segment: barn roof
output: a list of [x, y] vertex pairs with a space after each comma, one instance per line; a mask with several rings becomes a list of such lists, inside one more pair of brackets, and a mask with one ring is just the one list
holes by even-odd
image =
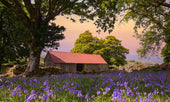
[[56, 63], [79, 63], [94, 64], [107, 64], [107, 62], [99, 55], [87, 54], [75, 53], [65, 52], [53, 51], [49, 51], [49, 53], [51, 57], [53, 62]]

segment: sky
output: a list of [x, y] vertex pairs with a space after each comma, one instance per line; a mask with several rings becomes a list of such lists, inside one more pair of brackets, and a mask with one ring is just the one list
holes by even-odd
[[[95, 36], [99, 38], [104, 38], [109, 35], [113, 35], [114, 36], [118, 39], [122, 41], [122, 45], [127, 48], [129, 49], [129, 53], [127, 56], [126, 54], [127, 60], [139, 60], [152, 61], [161, 62], [162, 60], [162, 58], [160, 57], [156, 57], [156, 56], [149, 59], [139, 59], [136, 52], [137, 48], [139, 48], [140, 47], [139, 42], [139, 40], [132, 36], [135, 35], [134, 30], [133, 28], [135, 24], [134, 21], [130, 21], [127, 23], [120, 23], [120, 21], [117, 21], [115, 24], [115, 28], [114, 28], [112, 33], [110, 34], [102, 32], [99, 34], [96, 32], [97, 30], [96, 26], [94, 25], [92, 21], [83, 23], [79, 23], [79, 21], [78, 21], [75, 23], [68, 19], [67, 19], [63, 16], [59, 16], [52, 22], [56, 23], [56, 25], [64, 26], [66, 29], [67, 30], [63, 32], [65, 36], [65, 39], [60, 41], [59, 40], [60, 46], [57, 51], [68, 52], [74, 47], [74, 44], [76, 40], [79, 36], [79, 34], [83, 33], [84, 31], [88, 30]], [[74, 16], [74, 18], [79, 18], [76, 16]]]

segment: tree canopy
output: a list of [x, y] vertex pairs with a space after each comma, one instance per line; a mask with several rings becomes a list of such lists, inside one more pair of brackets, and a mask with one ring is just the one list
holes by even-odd
[[[48, 46], [56, 48], [58, 47], [58, 42], [56, 41], [63, 39], [64, 37], [62, 32], [65, 31], [65, 28], [61, 26], [57, 26], [49, 21], [54, 20], [56, 16], [64, 16], [77, 15], [81, 17], [79, 22], [83, 22], [87, 20], [92, 20], [96, 17], [94, 24], [96, 25], [99, 30], [101, 29], [105, 31], [111, 32], [114, 26], [115, 18], [116, 5], [117, 1], [111, 0], [58, 0], [0, 0], [2, 4], [6, 7], [10, 9], [20, 18], [21, 22], [29, 31], [29, 33], [25, 35], [24, 39], [30, 50], [29, 61], [26, 71], [27, 72], [31, 72], [35, 70], [35, 69], [39, 67], [40, 55], [41, 52], [44, 47]], [[71, 17], [70, 20], [75, 21], [75, 19]], [[20, 35], [22, 34], [17, 34]]]
[[22, 37], [17, 34], [20, 33], [24, 35], [27, 31], [24, 27], [20, 25], [19, 18], [12, 12], [7, 8], [1, 6], [0, 9], [0, 31], [1, 29], [0, 36], [0, 66], [4, 63], [8, 63], [10, 61], [15, 61], [19, 63], [21, 59], [26, 58], [24, 59], [28, 58], [29, 54], [29, 50], [27, 45], [24, 42], [23, 44]]
[[[168, 56], [170, 56], [170, 48], [169, 50], [167, 46], [169, 46], [170, 42], [170, 1], [168, 0], [119, 0], [119, 2], [117, 6], [119, 8], [117, 8], [119, 12], [125, 11], [125, 15], [123, 19], [125, 21], [134, 20], [135, 22], [135, 26], [134, 28], [136, 33], [136, 37], [141, 40], [140, 41], [141, 49], [140, 47], [137, 51], [140, 57], [145, 57], [147, 58], [151, 56], [159, 53], [161, 48], [162, 48], [161, 45], [165, 43], [165, 46], [162, 51], [162, 56], [163, 54], [164, 59], [170, 59]], [[139, 34], [138, 29], [142, 28], [144, 29], [142, 33], [140, 33]], [[170, 62], [170, 60], [163, 60], [166, 62]]]
[[74, 48], [70, 51], [72, 52], [79, 53], [94, 54], [98, 54], [102, 56], [109, 65], [113, 65], [113, 64], [117, 66], [126, 64], [126, 57], [125, 55], [129, 53], [129, 50], [121, 45], [121, 41], [117, 39], [113, 36], [108, 36], [104, 39], [100, 39], [96, 37], [93, 37], [92, 33], [88, 31], [83, 32], [85, 33], [80, 34], [78, 39], [76, 40]]

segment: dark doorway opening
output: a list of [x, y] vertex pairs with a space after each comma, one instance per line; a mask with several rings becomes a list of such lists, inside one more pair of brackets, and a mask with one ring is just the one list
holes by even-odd
[[79, 72], [83, 71], [84, 67], [84, 64], [77, 64], [77, 71]]

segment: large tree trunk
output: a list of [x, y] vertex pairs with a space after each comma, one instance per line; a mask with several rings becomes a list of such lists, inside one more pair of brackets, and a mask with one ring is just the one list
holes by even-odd
[[2, 69], [2, 64], [0, 62], [0, 74], [3, 72], [1, 71]]
[[29, 62], [26, 69], [24, 73], [25, 76], [31, 76], [37, 73], [35, 73], [36, 69], [38, 69], [39, 68], [40, 56], [41, 51], [36, 51], [31, 49], [29, 57]]
[[2, 49], [0, 52], [1, 56], [0, 54], [0, 74], [2, 74], [2, 68], [3, 56], [4, 58], [3, 53], [4, 51]]

